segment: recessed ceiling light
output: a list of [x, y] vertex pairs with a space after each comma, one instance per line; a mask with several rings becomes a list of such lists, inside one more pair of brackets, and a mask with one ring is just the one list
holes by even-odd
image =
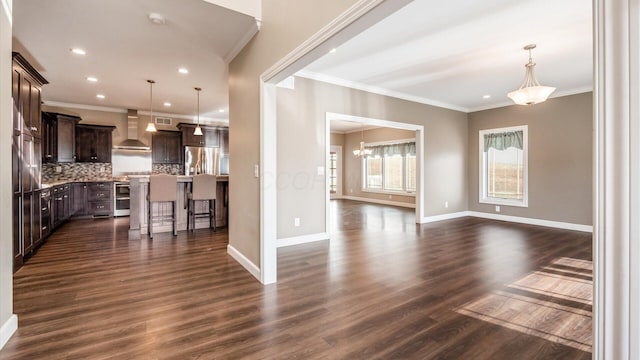
[[491, 95], [483, 95], [483, 99], [487, 99], [491, 98]]
[[101, 94], [97, 94], [96, 97], [96, 98], [103, 99], [105, 98], [105, 95]]
[[72, 48], [71, 51], [72, 52], [75, 54], [80, 55], [86, 55], [86, 51], [82, 49], [78, 48]]
[[86, 78], [86, 80], [90, 82], [96, 82], [99, 80], [95, 77], [90, 77], [92, 76]]
[[150, 13], [148, 16], [149, 20], [153, 23], [159, 25], [161, 25], [165, 23], [165, 18], [163, 15], [156, 13]]
[[332, 48], [329, 52], [330, 53], [334, 53], [338, 50], [336, 48]]
[[172, 104], [169, 102], [165, 102], [162, 104], [166, 107], [170, 107]]
[[218, 110], [220, 113], [224, 113], [225, 111], [225, 109], [220, 109]]
[[189, 70], [185, 68], [179, 68], [178, 71], [179, 73], [184, 74], [188, 74], [189, 72]]

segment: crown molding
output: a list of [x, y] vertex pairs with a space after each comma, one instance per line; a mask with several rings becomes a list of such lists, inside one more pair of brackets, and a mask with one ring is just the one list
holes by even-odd
[[463, 107], [422, 97], [382, 88], [351, 81], [313, 72], [303, 70], [296, 73], [295, 75], [301, 77], [340, 86], [367, 92], [414, 102], [461, 112], [468, 113], [470, 109]]
[[240, 52], [248, 43], [260, 30], [260, 21], [256, 20], [255, 22], [246, 32], [228, 53], [223, 57], [223, 61], [228, 65]]

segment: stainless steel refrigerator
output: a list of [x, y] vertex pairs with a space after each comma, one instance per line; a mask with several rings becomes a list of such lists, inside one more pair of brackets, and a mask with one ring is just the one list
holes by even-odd
[[228, 175], [228, 154], [224, 154], [220, 153], [219, 148], [186, 146], [185, 149], [185, 175], [189, 176], [201, 174], [224, 175]]

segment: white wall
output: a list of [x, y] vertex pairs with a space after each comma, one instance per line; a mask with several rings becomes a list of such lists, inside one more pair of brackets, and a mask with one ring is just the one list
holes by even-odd
[[11, 183], [12, 163], [11, 149], [12, 145], [12, 99], [11, 94], [12, 76], [12, 66], [11, 43], [12, 39], [11, 12], [12, 0], [0, 0], [1, 7], [0, 12], [0, 150], [0, 348], [2, 348], [17, 326], [17, 319], [13, 313], [13, 252], [12, 221], [13, 217], [11, 204], [12, 200], [12, 187]]

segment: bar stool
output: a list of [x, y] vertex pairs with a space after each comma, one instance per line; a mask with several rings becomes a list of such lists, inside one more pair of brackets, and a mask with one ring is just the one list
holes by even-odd
[[[162, 174], [149, 176], [149, 192], [147, 197], [148, 203], [148, 233], [150, 238], [153, 238], [153, 220], [172, 220], [172, 224], [173, 236], [177, 235], [176, 217], [176, 211], [177, 191], [176, 187], [177, 183], [177, 176], [164, 174]], [[172, 202], [172, 211], [170, 216], [168, 215], [160, 214], [157, 216], [153, 216], [153, 203], [159, 202]]]
[[[215, 217], [216, 186], [217, 184], [215, 175], [201, 174], [193, 177], [191, 192], [188, 195], [187, 229], [189, 229], [189, 224], [191, 224], [191, 230], [195, 231], [195, 219], [198, 217], [209, 217], [209, 228], [216, 230]], [[208, 201], [208, 212], [195, 213], [195, 201]]]

